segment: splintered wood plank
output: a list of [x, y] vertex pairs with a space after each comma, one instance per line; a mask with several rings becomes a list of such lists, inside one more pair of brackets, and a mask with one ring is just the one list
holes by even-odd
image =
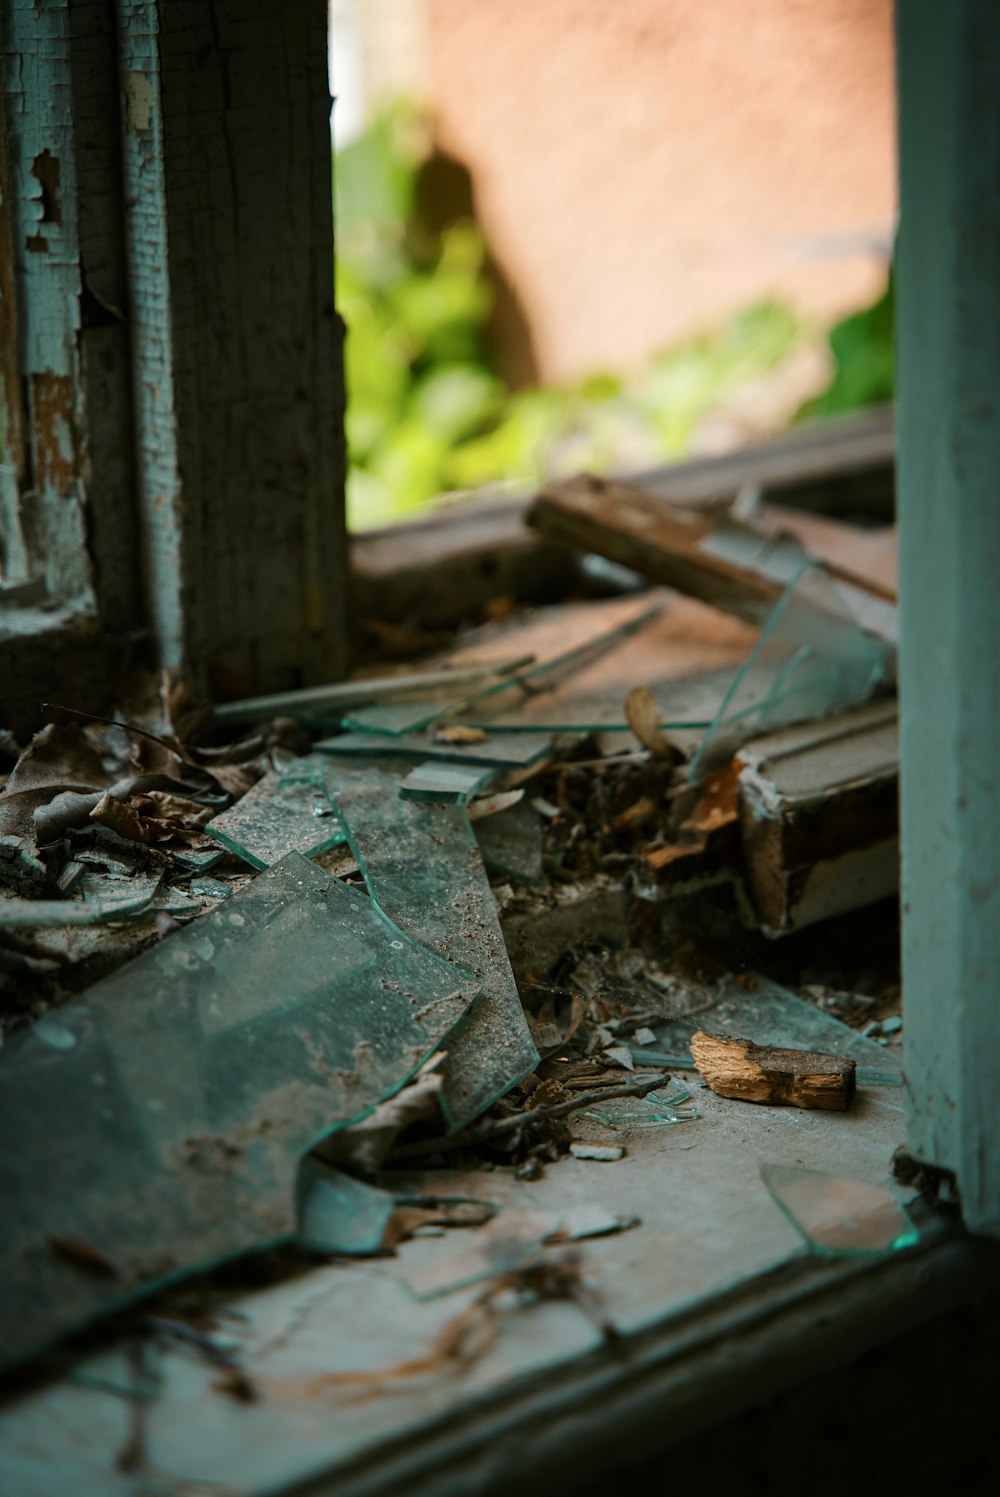
[[770, 1105], [790, 1105], [809, 1109], [846, 1110], [854, 1096], [856, 1067], [854, 1060], [827, 1053], [757, 1045], [746, 1039], [698, 1031], [689, 1043], [696, 1068], [711, 1089], [721, 1096]]
[[644, 575], [756, 624], [762, 623], [784, 591], [785, 585], [701, 548], [717, 524], [712, 514], [682, 510], [630, 483], [581, 475], [549, 486], [537, 497], [527, 516], [528, 523], [554, 539], [583, 552], [595, 552]]

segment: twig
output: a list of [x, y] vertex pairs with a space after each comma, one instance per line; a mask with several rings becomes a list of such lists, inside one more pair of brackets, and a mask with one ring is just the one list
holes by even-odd
[[409, 1143], [393, 1151], [393, 1159], [450, 1151], [471, 1144], [485, 1142], [517, 1132], [536, 1122], [564, 1117], [596, 1103], [620, 1098], [641, 1097], [666, 1084], [671, 1078], [669, 1073], [658, 1072], [647, 1078], [622, 1086], [597, 1088], [555, 1104], [543, 1105], [512, 1116], [481, 1124], [462, 1133]]
[[559, 1103], [539, 1106], [522, 1113], [482, 1125], [471, 1132], [482, 1139], [504, 1135], [532, 1123], [546, 1119], [557, 1119], [592, 1104], [614, 1099], [636, 1096], [641, 1097], [663, 1085], [671, 1079], [669, 1073], [657, 1073], [641, 1081], [616, 1087], [594, 1089]]

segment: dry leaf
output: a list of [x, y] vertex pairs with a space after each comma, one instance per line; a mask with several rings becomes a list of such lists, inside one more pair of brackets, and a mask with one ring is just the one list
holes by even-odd
[[644, 748], [656, 757], [669, 757], [671, 753], [670, 745], [660, 727], [660, 714], [650, 689], [645, 686], [636, 686], [628, 693], [624, 705], [625, 716], [631, 730]]

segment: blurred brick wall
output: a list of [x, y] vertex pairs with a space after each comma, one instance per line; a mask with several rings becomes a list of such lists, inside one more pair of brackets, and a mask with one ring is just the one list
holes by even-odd
[[788, 295], [802, 308], [828, 319], [872, 296], [885, 278], [884, 252], [895, 210], [894, 96], [891, 0], [426, 0], [433, 104], [441, 147], [470, 169], [478, 212], [498, 266], [516, 294], [531, 332], [534, 369], [522, 356], [523, 377], [566, 378], [606, 367], [623, 367], [771, 291]]

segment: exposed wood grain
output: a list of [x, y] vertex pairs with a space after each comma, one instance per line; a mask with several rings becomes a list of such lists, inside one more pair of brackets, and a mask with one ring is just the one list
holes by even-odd
[[698, 1031], [689, 1043], [696, 1068], [711, 1089], [722, 1096], [769, 1105], [786, 1105], [825, 1110], [846, 1110], [854, 1094], [856, 1066], [853, 1060], [826, 1053], [757, 1045], [741, 1038]]
[[700, 549], [699, 544], [715, 529], [713, 516], [672, 508], [634, 484], [582, 475], [549, 486], [540, 493], [528, 513], [527, 522], [553, 539], [582, 552], [596, 552], [643, 575], [721, 608], [757, 625], [763, 622], [784, 591], [782, 584]]
[[743, 878], [757, 918], [768, 934], [776, 936], [893, 895], [898, 887], [898, 731], [896, 701], [880, 701], [816, 723], [781, 730], [746, 743], [737, 755]]
[[223, 694], [240, 695], [336, 678], [345, 664], [346, 582], [343, 499], [341, 328], [333, 306], [332, 195], [325, 5], [321, 1], [215, 0], [117, 0], [124, 122], [124, 165], [139, 460], [141, 538], [147, 594], [163, 663], [195, 668]]

